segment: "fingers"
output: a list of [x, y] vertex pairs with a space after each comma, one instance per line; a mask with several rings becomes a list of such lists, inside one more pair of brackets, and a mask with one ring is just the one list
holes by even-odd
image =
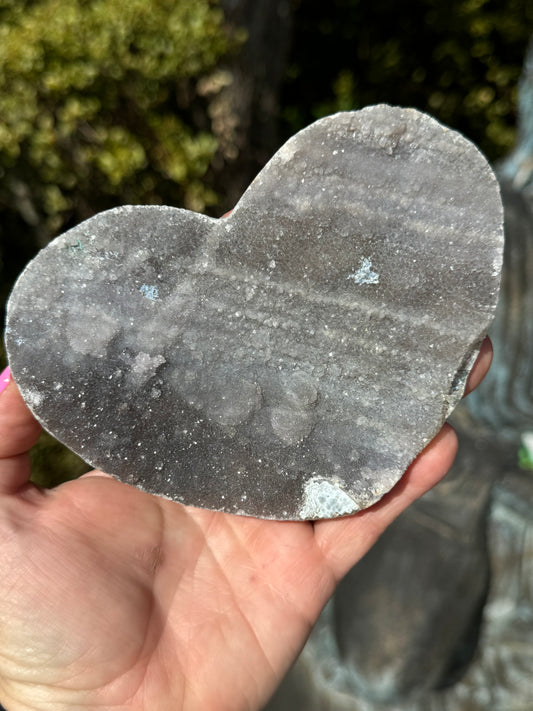
[[42, 429], [24, 402], [13, 380], [11, 380], [4, 391], [0, 395], [0, 461], [28, 451], [36, 442]]
[[442, 479], [452, 465], [457, 449], [457, 438], [453, 428], [446, 424], [439, 433], [415, 460], [395, 487], [374, 506], [350, 517], [336, 520], [316, 522], [315, 527], [315, 537], [336, 578], [340, 580], [357, 561], [367, 552], [386, 528], [412, 503], [424, 494]]
[[30, 475], [30, 465], [28, 451], [36, 442], [42, 429], [25, 404], [14, 382], [11, 380], [5, 389], [0, 395], [0, 494], [13, 494], [29, 481]]
[[9, 366], [4, 369], [0, 375], [0, 394], [4, 391], [7, 386], [11, 381], [11, 375]]
[[481, 346], [477, 359], [468, 378], [464, 394], [466, 395], [476, 388], [481, 382], [489, 370], [493, 355], [493, 351], [492, 344], [489, 337], [486, 337]]
[[99, 478], [103, 478], [108, 479], [115, 480], [115, 477], [100, 470], [92, 470], [81, 475], [78, 479]]

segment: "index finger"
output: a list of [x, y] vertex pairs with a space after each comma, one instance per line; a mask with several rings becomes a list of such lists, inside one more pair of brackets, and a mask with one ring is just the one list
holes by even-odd
[[467, 395], [479, 385], [489, 370], [493, 355], [493, 347], [490, 339], [487, 335], [482, 344], [478, 356], [470, 374], [468, 377], [464, 395]]
[[[21, 395], [12, 378], [0, 395], [0, 493], [9, 494], [15, 492], [29, 480], [30, 475], [29, 450], [38, 440], [41, 430], [41, 426], [35, 419], [23, 400]], [[5, 370], [1, 378], [6, 377]]]

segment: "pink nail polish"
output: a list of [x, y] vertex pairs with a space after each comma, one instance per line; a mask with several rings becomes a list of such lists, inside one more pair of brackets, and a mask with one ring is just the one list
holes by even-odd
[[0, 375], [0, 393], [2, 393], [8, 385], [11, 380], [11, 375], [9, 366], [7, 366], [2, 372]]

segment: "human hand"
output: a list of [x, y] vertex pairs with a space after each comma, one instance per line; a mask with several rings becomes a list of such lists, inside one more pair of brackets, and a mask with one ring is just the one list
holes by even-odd
[[[0, 396], [0, 699], [9, 711], [110, 711], [240, 711], [262, 708], [298, 654], [338, 581], [368, 550], [387, 526], [411, 503], [438, 482], [450, 467], [456, 451], [456, 435], [447, 424], [414, 462], [396, 487], [375, 506], [347, 518], [315, 522], [276, 522], [207, 511], [181, 505], [142, 492], [95, 471], [47, 491], [30, 484], [29, 451], [41, 431], [12, 381]], [[487, 339], [471, 375], [468, 390], [477, 385], [488, 369], [492, 350]]]

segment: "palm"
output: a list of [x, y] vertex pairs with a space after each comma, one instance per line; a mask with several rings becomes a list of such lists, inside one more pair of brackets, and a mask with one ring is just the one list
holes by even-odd
[[313, 523], [273, 522], [215, 513], [186, 507], [154, 497], [103, 476], [89, 475], [46, 492], [27, 483], [29, 472], [25, 451], [39, 431], [13, 386], [0, 399], [0, 455], [4, 475], [0, 500], [0, 699], [10, 711], [21, 709], [134, 709], [138, 711], [260, 709], [294, 659], [338, 580], [367, 550], [396, 515], [444, 475], [454, 455], [455, 441], [452, 431], [445, 430], [391, 493], [374, 508], [346, 519]]
[[[333, 588], [334, 576], [325, 564], [310, 524], [282, 524], [210, 513], [165, 502], [103, 477], [88, 477], [45, 493], [28, 486], [9, 506], [20, 530], [2, 550], [2, 563], [9, 576], [3, 580], [3, 597], [16, 591], [17, 609], [1, 600], [3, 645], [11, 650], [9, 658], [0, 660], [0, 673], [5, 679], [16, 675], [17, 683], [9, 689], [12, 696], [29, 681], [40, 695], [45, 692], [53, 709], [68, 689], [70, 710], [88, 700], [105, 708], [131, 701], [131, 708], [143, 708], [142, 699], [160, 695], [155, 708], [166, 709], [165, 699], [184, 701], [183, 708], [250, 708], [265, 700], [291, 662]], [[249, 681], [264, 675], [268, 677], [260, 688], [239, 692]], [[15, 674], [11, 666], [12, 657], [21, 659]]]
[[[16, 611], [3, 599], [1, 625], [4, 649], [10, 648], [9, 659], [0, 660], [0, 674], [5, 678], [16, 676], [18, 684], [10, 689], [16, 699], [16, 688], [30, 681], [40, 696], [45, 692], [53, 709], [68, 691], [70, 710], [89, 701], [104, 708], [130, 703], [132, 708], [143, 708], [142, 699], [160, 697], [153, 707], [176, 708], [176, 700], [184, 700], [183, 708], [247, 708], [264, 700], [267, 689], [272, 690], [298, 649], [333, 585], [333, 576], [323, 565], [311, 525], [264, 522], [188, 509], [147, 495], [106, 478], [88, 477], [46, 493], [28, 487], [11, 506], [20, 531], [2, 550], [4, 570], [10, 571], [3, 581], [3, 598], [16, 592]], [[258, 678], [268, 668], [269, 678], [262, 687], [237, 698], [244, 681]], [[230, 696], [224, 700], [221, 685], [209, 686], [214, 679], [224, 679]], [[15, 674], [11, 666], [13, 657], [21, 659]]]

